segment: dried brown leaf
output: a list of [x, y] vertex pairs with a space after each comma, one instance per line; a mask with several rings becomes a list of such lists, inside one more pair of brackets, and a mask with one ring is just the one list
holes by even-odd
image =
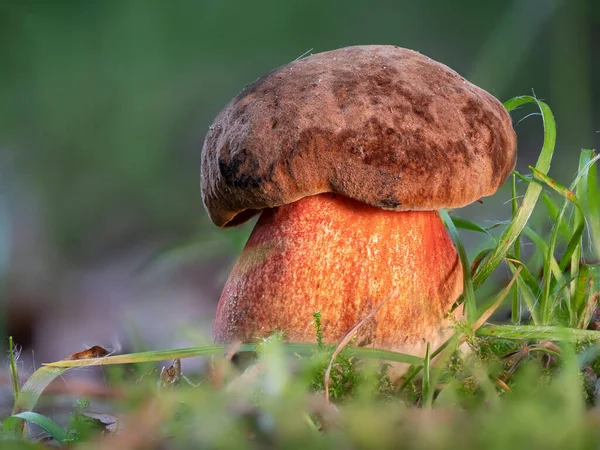
[[100, 358], [108, 356], [111, 352], [101, 346], [95, 345], [83, 351], [77, 352], [62, 359], [64, 360], [74, 360], [87, 359]]

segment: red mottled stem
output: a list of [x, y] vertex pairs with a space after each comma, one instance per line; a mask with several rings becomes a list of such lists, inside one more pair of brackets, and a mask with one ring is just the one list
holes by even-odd
[[378, 209], [338, 195], [328, 193], [304, 198], [291, 204], [263, 212], [226, 284], [218, 305], [213, 334], [215, 342], [251, 341], [277, 330], [284, 331], [287, 340], [299, 342], [316, 342], [316, 334], [313, 324], [313, 312], [321, 311], [323, 336], [326, 342], [336, 343], [359, 321], [397, 288], [400, 294], [381, 308], [379, 312], [359, 329], [356, 344], [423, 355], [427, 341], [436, 346], [450, 335], [452, 322], [445, 316], [462, 291], [462, 270], [454, 247], [437, 212], [433, 211], [394, 212]]

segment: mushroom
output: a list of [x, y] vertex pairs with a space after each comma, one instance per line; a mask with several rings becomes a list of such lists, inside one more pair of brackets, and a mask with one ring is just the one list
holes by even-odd
[[463, 315], [460, 307], [449, 313], [462, 291], [462, 269], [454, 247], [436, 210], [461, 207], [495, 192], [514, 169], [516, 158], [516, 138], [508, 113], [499, 101], [446, 66], [416, 52], [393, 46], [353, 46], [309, 56], [273, 70], [244, 89], [218, 114], [206, 137], [202, 151], [202, 198], [211, 220], [219, 227], [234, 227], [262, 213], [225, 285], [217, 309], [212, 338], [217, 342], [251, 341], [280, 329], [288, 341], [315, 342], [313, 313], [320, 310], [324, 341], [336, 342], [395, 290], [399, 292], [357, 331], [356, 344], [423, 355], [427, 341], [436, 346], [449, 336], [453, 320]]

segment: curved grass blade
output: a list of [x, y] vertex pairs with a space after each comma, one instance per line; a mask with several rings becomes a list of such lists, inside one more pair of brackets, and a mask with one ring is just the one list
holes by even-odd
[[[534, 244], [538, 249], [543, 256], [545, 261], [547, 257], [550, 262], [550, 269], [554, 277], [560, 282], [564, 282], [564, 278], [561, 270], [558, 263], [555, 258], [553, 254], [549, 256], [548, 249], [548, 245], [542, 237], [538, 233], [528, 226], [526, 226], [523, 231], [523, 232]], [[541, 290], [540, 293], [541, 296]]]
[[12, 415], [4, 421], [3, 425], [9, 429], [14, 429], [16, 425], [24, 421], [25, 421], [35, 424], [41, 428], [56, 441], [60, 444], [66, 443], [68, 436], [68, 432], [53, 421], [47, 417], [38, 413], [29, 411], [26, 411], [21, 413]]
[[[151, 362], [221, 354], [224, 355], [230, 350], [231, 346], [221, 345], [208, 346], [143, 352], [123, 355], [108, 356], [100, 358], [78, 359], [65, 359], [44, 365], [33, 373], [22, 388], [15, 403], [12, 414], [17, 415], [23, 412], [31, 411], [37, 403], [42, 393], [50, 383], [70, 368], [99, 365], [109, 365]], [[421, 365], [423, 360], [419, 357], [392, 351], [360, 347], [345, 347], [342, 353], [350, 357], [390, 361], [415, 365]], [[284, 349], [291, 354], [300, 353], [309, 354], [321, 351], [317, 344], [289, 343], [282, 343]], [[6, 430], [16, 435], [22, 433], [24, 429], [24, 422], [20, 420], [8, 421]], [[261, 344], [242, 344], [236, 347], [236, 352], [255, 352]]]
[[[13, 405], [12, 416], [17, 416], [22, 413], [31, 411], [37, 403], [42, 393], [50, 383], [60, 376], [68, 369], [59, 367], [41, 367], [32, 374], [20, 390]], [[11, 420], [4, 424], [4, 430], [15, 435], [23, 434], [25, 430], [25, 422], [22, 420]]]
[[[14, 415], [26, 411], [31, 411], [35, 406], [40, 396], [50, 383], [63, 374], [67, 369], [66, 367], [54, 366], [42, 366], [30, 376], [21, 389], [14, 404], [12, 414]], [[62, 360], [64, 362], [78, 361], [83, 359], [78, 359], [79, 355], [84, 355], [87, 359], [87, 355], [100, 355], [107, 354], [106, 350], [99, 346], [95, 346], [85, 351], [73, 354]], [[86, 361], [99, 361], [102, 357], [88, 358]]]
[[520, 273], [525, 266], [521, 265], [516, 271], [508, 285], [503, 288], [502, 290], [491, 303], [483, 308], [484, 309], [473, 326], [473, 331], [475, 331], [481, 327], [492, 315], [500, 306], [504, 301], [510, 292], [512, 288]]
[[[541, 290], [535, 278], [531, 273], [527, 266], [523, 262], [509, 256], [509, 258], [507, 258], [507, 262], [513, 274], [517, 272], [517, 266], [514, 264], [518, 264], [520, 272], [519, 275], [519, 279], [523, 286], [527, 287], [527, 289], [531, 294], [533, 304], [537, 303], [537, 301], [541, 295]], [[528, 308], [533, 315], [537, 312], [528, 304]]]
[[[57, 367], [41, 367], [32, 374], [21, 389], [15, 401], [13, 408], [12, 415], [17, 415], [23, 412], [31, 411], [37, 403], [41, 394], [51, 382], [64, 373], [68, 369]], [[13, 421], [11, 431], [15, 433], [22, 433], [24, 429], [24, 421]]]
[[474, 259], [471, 265], [470, 269], [472, 274], [474, 273], [485, 260], [494, 250], [493, 246], [492, 248], [488, 248], [483, 250], [479, 253], [477, 255]]
[[[498, 245], [493, 253], [480, 268], [474, 276], [473, 283], [475, 289], [481, 286], [485, 281], [504, 259], [509, 250], [522, 231], [530, 217], [543, 188], [539, 183], [530, 183], [515, 216], [501, 235]], [[552, 111], [547, 104], [530, 96], [521, 96], [509, 100], [503, 105], [510, 111], [522, 105], [529, 103], [536, 103], [542, 115], [544, 130], [544, 142], [535, 167], [542, 173], [547, 173], [550, 165], [556, 142], [556, 126]]]
[[[526, 266], [520, 261], [518, 261], [519, 267], [518, 269], [515, 264], [517, 260], [507, 259], [507, 264], [512, 274], [517, 276], [516, 283], [516, 288], [517, 294], [520, 292], [531, 315], [533, 323], [537, 325], [539, 321], [536, 308], [537, 298], [539, 298], [539, 287]], [[520, 320], [520, 314], [516, 322], [517, 324]]]
[[456, 246], [463, 270], [463, 294], [467, 315], [467, 321], [471, 326], [476, 318], [476, 303], [470, 268], [465, 250], [459, 237], [458, 232], [446, 210], [441, 210], [440, 214], [444, 223]]
[[526, 283], [535, 297], [535, 298], [539, 298], [541, 294], [541, 290], [538, 285], [535, 278], [531, 273], [526, 265], [515, 257], [509, 254], [507, 258], [507, 262], [514, 265], [514, 263], [519, 264], [519, 270], [521, 271], [519, 275], [522, 280]]
[[[560, 209], [555, 200], [546, 192], [542, 191], [541, 195], [541, 199], [545, 206], [548, 212], [548, 215], [551, 221], [552, 222], [556, 223], [560, 212]], [[564, 222], [560, 222], [560, 228], [559, 233], [561, 237], [565, 237], [565, 239], [569, 239], [570, 234], [568, 224]], [[517, 173], [516, 170], [512, 173], [522, 180], [529, 184], [536, 176], [532, 173], [530, 177], [526, 177]]]
[[[531, 315], [531, 318], [534, 324], [535, 325], [539, 325], [539, 319], [536, 306], [537, 302], [537, 299], [531, 291], [529, 287], [525, 281], [523, 281], [523, 278], [519, 277], [517, 280], [517, 286], [524, 300]], [[510, 263], [509, 265], [511, 271], [516, 269]]]

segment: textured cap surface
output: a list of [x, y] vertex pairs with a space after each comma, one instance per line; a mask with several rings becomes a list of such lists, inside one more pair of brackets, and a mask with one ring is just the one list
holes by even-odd
[[493, 194], [513, 170], [516, 160], [516, 138], [507, 110], [493, 96], [470, 83], [448, 67], [414, 51], [392, 46], [354, 46], [313, 55], [278, 68], [262, 77], [241, 92], [218, 114], [206, 137], [202, 152], [202, 198], [211, 219], [218, 226], [232, 226], [246, 221], [260, 210], [290, 203], [307, 196], [325, 192], [338, 193], [373, 206], [389, 210], [431, 210], [464, 206], [484, 196]]

